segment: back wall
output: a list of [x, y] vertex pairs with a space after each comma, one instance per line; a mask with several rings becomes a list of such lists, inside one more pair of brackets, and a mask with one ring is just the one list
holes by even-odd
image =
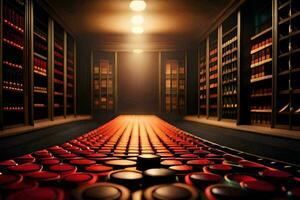
[[123, 114], [155, 114], [159, 112], [159, 58], [158, 52], [144, 52], [139, 54], [131, 52], [118, 52], [118, 67], [117, 71], [118, 75], [117, 81], [118, 91], [118, 113]]

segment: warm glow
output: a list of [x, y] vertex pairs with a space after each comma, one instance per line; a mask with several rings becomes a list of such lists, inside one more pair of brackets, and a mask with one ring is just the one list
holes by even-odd
[[146, 5], [145, 1], [141, 0], [135, 0], [131, 1], [131, 2], [129, 6], [133, 11], [137, 11], [138, 12], [142, 11], [146, 9]]
[[142, 34], [144, 31], [143, 27], [139, 26], [136, 26], [132, 28], [132, 32], [135, 34]]
[[144, 22], [144, 17], [140, 15], [135, 15], [137, 16], [133, 16], [131, 19], [132, 24], [135, 25], [142, 25]]
[[143, 50], [141, 49], [134, 49], [133, 52], [137, 54], [139, 54], [143, 53]]

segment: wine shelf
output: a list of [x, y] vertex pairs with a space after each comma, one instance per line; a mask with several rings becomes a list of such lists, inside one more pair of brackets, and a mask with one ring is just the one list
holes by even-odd
[[271, 1], [260, 6], [260, 8], [255, 10], [254, 15], [255, 20], [254, 23], [253, 35], [250, 40], [250, 69], [251, 74], [250, 81], [250, 98], [251, 106], [250, 104], [251, 124], [257, 124], [271, 126], [272, 120], [272, 97], [273, 99], [272, 90], [273, 86], [272, 82], [273, 78], [273, 72], [272, 67], [273, 61], [272, 52], [273, 48], [272, 33], [272, 6]]
[[37, 120], [49, 118], [48, 111], [48, 69], [48, 19], [49, 17], [45, 10], [40, 7], [36, 0], [34, 3], [34, 28], [33, 41], [34, 45], [33, 54], [34, 58], [33, 63], [33, 73], [34, 71], [33, 80], [33, 85], [34, 89], [33, 98], [34, 120]]
[[55, 117], [60, 116], [64, 116], [65, 114], [65, 109], [64, 111], [65, 105], [65, 100], [64, 96], [65, 92], [64, 86], [65, 82], [64, 58], [65, 54], [64, 50], [65, 46], [64, 47], [65, 40], [65, 36], [64, 31], [60, 25], [56, 23], [54, 23], [54, 73], [54, 94], [64, 94], [62, 95], [54, 95], [54, 115]]
[[3, 54], [1, 62], [2, 62], [2, 86], [3, 126], [6, 127], [15, 125], [24, 124], [25, 122], [24, 103], [25, 97], [24, 92], [24, 80], [25, 76], [24, 67], [24, 49], [25, 37], [24, 33], [25, 25], [25, 1], [21, 0], [18, 1], [14, 0], [3, 0], [3, 18], [0, 20], [3, 20], [3, 27], [1, 27], [3, 34], [2, 42]]
[[207, 115], [207, 77], [206, 79], [207, 73], [207, 62], [206, 49], [207, 45], [206, 44], [206, 40], [204, 40], [201, 44], [199, 50], [199, 114], [202, 115]]
[[296, 91], [300, 90], [299, 80], [300, 78], [300, 61], [299, 63], [300, 50], [299, 46], [300, 36], [299, 26], [300, 18], [300, 6], [299, 1], [291, 0], [277, 0], [278, 8], [277, 7], [278, 17], [278, 35], [279, 37], [277, 45], [278, 58], [277, 61], [277, 70], [278, 74], [277, 83], [278, 87], [277, 88], [278, 99], [276, 107], [277, 107], [276, 116], [276, 125], [287, 125], [291, 129], [299, 127], [300, 117], [299, 118], [300, 104], [300, 93]]
[[237, 90], [238, 68], [237, 62], [238, 56], [238, 39], [237, 32], [238, 28], [237, 23], [237, 13], [234, 13], [224, 21], [222, 25], [222, 73], [221, 71], [222, 77], [222, 88], [221, 92], [222, 98], [221, 102], [222, 108], [221, 107], [222, 113], [222, 119], [237, 119]]
[[219, 72], [218, 65], [218, 30], [214, 30], [209, 36], [209, 67], [209, 94], [208, 98], [209, 106], [209, 116], [217, 117], [218, 115], [218, 76]]
[[[52, 14], [47, 5], [38, 0], [2, 0], [1, 3], [1, 35], [1, 51], [2, 55], [0, 59], [2, 72], [0, 78], [1, 84], [0, 93], [2, 98], [0, 102], [0, 127], [3, 131], [14, 132], [14, 128], [21, 129], [34, 125], [43, 121], [53, 120], [57, 116], [65, 116], [69, 108], [69, 114], [76, 114], [75, 101], [72, 106], [66, 103], [67, 99], [76, 99], [76, 70], [75, 65], [76, 47], [68, 47], [69, 53], [67, 58], [66, 40], [65, 35], [71, 35], [64, 30], [64, 28], [54, 21]], [[75, 91], [67, 94], [67, 89]], [[72, 39], [74, 46], [76, 42]]]
[[179, 59], [169, 59], [166, 61], [165, 72], [165, 111], [168, 113], [172, 112], [183, 113], [185, 112], [185, 70], [184, 61]]
[[95, 51], [94, 54], [94, 59], [93, 64], [94, 62], [93, 75], [93, 108], [94, 112], [99, 113], [109, 113], [114, 111], [114, 92], [114, 61], [115, 57], [114, 53], [107, 52], [103, 52]]
[[74, 39], [69, 35], [68, 34], [67, 43], [67, 115], [74, 114], [75, 112], [75, 101], [74, 97], [75, 91], [75, 78], [74, 67], [75, 69], [74, 61], [75, 57], [74, 56], [74, 47], [75, 49], [74, 43]]

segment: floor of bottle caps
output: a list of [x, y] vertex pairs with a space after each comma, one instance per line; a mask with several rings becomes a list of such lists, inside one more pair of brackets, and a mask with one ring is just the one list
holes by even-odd
[[8, 160], [0, 162], [0, 199], [125, 199], [237, 199], [300, 199], [300, 172], [297, 167], [271, 161], [211, 143], [193, 135], [187, 133], [171, 125], [155, 116], [132, 116], [120, 116], [98, 128], [61, 145], [48, 148]]

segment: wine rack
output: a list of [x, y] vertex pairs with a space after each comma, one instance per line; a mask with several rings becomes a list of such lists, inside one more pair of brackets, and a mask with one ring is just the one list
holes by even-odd
[[251, 48], [250, 53], [251, 63], [250, 65], [251, 77], [250, 81], [251, 85], [251, 95], [250, 93], [251, 101], [250, 109], [251, 117], [251, 123], [254, 124], [271, 126], [272, 108], [272, 77], [273, 79], [272, 70], [272, 29], [272, 7], [271, 1], [264, 5], [257, 10], [255, 14], [255, 19], [254, 33], [251, 39]]
[[74, 41], [72, 37], [68, 34], [67, 37], [67, 115], [70, 115], [75, 113], [75, 107], [74, 103], [75, 103], [74, 99], [75, 93], [75, 73], [74, 52]]
[[235, 13], [223, 22], [222, 27], [222, 83], [222, 93], [221, 91], [222, 99], [222, 118], [229, 119], [237, 119], [237, 92], [238, 70], [237, 61], [238, 47], [237, 42], [238, 44], [237, 31], [237, 14]]
[[114, 53], [106, 52], [96, 52], [94, 56], [93, 79], [93, 103], [94, 111], [97, 112], [107, 113], [115, 111], [114, 110]]
[[3, 115], [3, 126], [7, 127], [13, 125], [24, 124], [25, 120], [24, 107], [24, 89], [25, 91], [24, 82], [25, 75], [24, 62], [24, 48], [25, 34], [24, 36], [25, 28], [25, 0], [3, 0], [3, 18], [1, 18], [3, 27], [1, 27], [3, 32], [2, 45], [3, 56], [2, 57], [2, 93], [3, 103], [2, 107]]
[[34, 112], [34, 120], [36, 120], [48, 118], [48, 16], [46, 12], [40, 7], [36, 1], [34, 1], [34, 25], [33, 44], [34, 42], [33, 49], [34, 54], [33, 67], [33, 96], [34, 106], [33, 104]]
[[93, 109], [96, 113], [97, 112], [100, 110], [100, 82], [101, 84], [100, 77], [100, 62], [98, 60], [94, 59], [93, 64], [93, 71], [92, 69], [93, 77]]
[[166, 112], [170, 112], [175, 109], [176, 111], [177, 109], [177, 68], [177, 61], [175, 60], [168, 60], [167, 62], [165, 71], [166, 75], [165, 84], [166, 84], [165, 103], [166, 104], [165, 106]]
[[218, 30], [212, 32], [209, 36], [209, 116], [217, 117], [218, 107], [218, 75], [219, 71], [218, 66]]
[[277, 49], [278, 53], [277, 64], [277, 83], [278, 87], [277, 92], [278, 96], [277, 105], [277, 116], [276, 123], [279, 125], [286, 125], [293, 129], [300, 129], [299, 121], [300, 123], [300, 86], [299, 82], [300, 78], [300, 63], [299, 59], [300, 53], [300, 5], [299, 1], [293, 0], [277, 0], [278, 24], [278, 41]]
[[56, 22], [54, 25], [54, 78], [53, 80], [54, 84], [54, 89], [53, 93], [54, 97], [54, 115], [55, 117], [60, 116], [64, 116], [64, 107], [65, 109], [64, 103], [65, 103], [64, 99], [65, 91], [64, 87], [65, 81], [65, 74], [64, 55], [65, 57], [64, 48], [64, 39], [65, 41], [64, 31]]
[[113, 106], [112, 91], [113, 84], [112, 83], [112, 64], [108, 61], [110, 60], [102, 59], [100, 61], [100, 109], [104, 111], [106, 111], [110, 108], [111, 110]]
[[170, 59], [166, 61], [165, 76], [165, 89], [166, 87], [165, 96], [165, 108], [166, 112], [174, 112], [183, 113], [185, 109], [185, 71], [184, 62], [181, 60]]
[[202, 115], [206, 115], [207, 113], [207, 78], [206, 80], [207, 73], [206, 69], [207, 65], [206, 56], [206, 40], [202, 42], [199, 49], [199, 114]]
[[184, 113], [185, 111], [185, 79], [185, 68], [184, 63], [181, 59], [179, 62], [178, 71], [178, 109], [179, 113]]
[[75, 104], [76, 100], [76, 66], [76, 52], [75, 39], [68, 37], [63, 27], [56, 23], [52, 17], [47, 3], [43, 3], [38, 0], [1, 0], [1, 32], [0, 37], [1, 41], [0, 62], [1, 73], [0, 74], [0, 129], [3, 129], [4, 135], [11, 132], [23, 130], [22, 126], [32, 126], [42, 121], [44, 122], [59, 116], [66, 116], [66, 114], [75, 114], [76, 110]]

